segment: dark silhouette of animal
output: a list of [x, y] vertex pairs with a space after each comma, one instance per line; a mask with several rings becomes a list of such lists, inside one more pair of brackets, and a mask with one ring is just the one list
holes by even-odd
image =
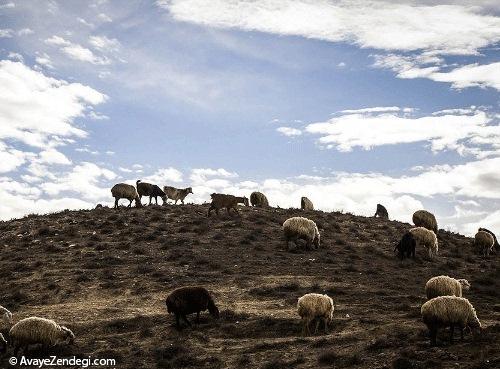
[[120, 183], [113, 186], [111, 190], [112, 195], [115, 199], [114, 208], [118, 208], [118, 201], [123, 198], [130, 200], [128, 207], [131, 207], [132, 201], [136, 200], [135, 201], [137, 208], [142, 206], [139, 196], [135, 187], [131, 185], [123, 183]]
[[377, 204], [376, 212], [374, 215], [374, 217], [378, 217], [377, 216], [384, 219], [389, 219], [388, 215], [388, 211], [387, 210], [383, 205], [379, 204]]
[[142, 200], [142, 196], [149, 196], [149, 205], [151, 205], [152, 199], [153, 197], [155, 200], [156, 206], [158, 203], [157, 198], [158, 196], [162, 198], [163, 202], [164, 205], [165, 203], [167, 198], [165, 192], [158, 186], [153, 184], [141, 182], [141, 180], [137, 180], [136, 183], [137, 190], [139, 197], [140, 200]]
[[175, 201], [175, 205], [180, 200], [182, 204], [184, 204], [184, 200], [187, 195], [189, 194], [193, 194], [192, 188], [190, 187], [182, 189], [178, 189], [174, 187], [169, 186], [165, 186], [164, 185], [163, 190], [167, 196], [167, 199], [170, 199]]
[[494, 240], [494, 246], [493, 250], [497, 252], [500, 251], [500, 246], [497, 239], [496, 235], [491, 231], [485, 228], [479, 228], [478, 231], [483, 231], [488, 233], [491, 234]]
[[239, 197], [231, 195], [214, 193], [210, 195], [212, 200], [208, 212], [208, 216], [210, 216], [212, 210], [215, 210], [216, 214], [219, 215], [219, 209], [226, 208], [228, 214], [230, 214], [230, 210], [232, 209], [239, 215], [237, 208], [238, 203], [242, 203], [246, 206], [249, 206], [248, 198], [244, 197]]
[[181, 318], [186, 322], [189, 327], [191, 324], [187, 319], [186, 315], [196, 313], [196, 324], [199, 325], [199, 320], [200, 312], [208, 309], [209, 312], [214, 318], [219, 319], [219, 310], [215, 304], [208, 290], [203, 287], [197, 286], [192, 286], [188, 287], [184, 287], [178, 288], [171, 292], [166, 299], [167, 310], [169, 314], [175, 314], [176, 322], [176, 326], [179, 330], [181, 328], [180, 323]]
[[250, 202], [252, 206], [259, 207], [268, 207], [269, 205], [267, 198], [263, 193], [259, 192], [252, 192], [250, 196]]
[[403, 236], [399, 242], [395, 247], [394, 251], [398, 250], [398, 254], [401, 259], [404, 259], [405, 257], [410, 258], [410, 256], [415, 259], [415, 251], [417, 243], [412, 233], [410, 232], [406, 232]]

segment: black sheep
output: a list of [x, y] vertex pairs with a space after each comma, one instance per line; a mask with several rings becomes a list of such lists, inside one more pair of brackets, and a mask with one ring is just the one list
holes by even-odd
[[396, 246], [394, 250], [394, 251], [398, 250], [398, 253], [401, 259], [405, 259], [405, 256], [409, 258], [411, 257], [415, 258], [415, 251], [417, 242], [411, 232], [408, 232], [404, 234], [402, 238]]
[[382, 205], [381, 204], [377, 204], [376, 212], [374, 216], [375, 217], [379, 216], [381, 218], [388, 219], [388, 212], [386, 208]]
[[175, 289], [166, 299], [167, 312], [175, 314], [177, 328], [180, 329], [180, 317], [191, 327], [191, 323], [187, 320], [186, 315], [196, 313], [197, 315], [196, 320], [196, 324], [199, 324], [199, 316], [201, 311], [208, 310], [213, 317], [217, 319], [219, 318], [219, 311], [212, 298], [208, 290], [202, 287], [195, 286], [193, 287], [183, 287]]
[[142, 200], [142, 196], [149, 196], [149, 205], [151, 205], [152, 198], [154, 197], [156, 205], [158, 204], [157, 198], [159, 195], [162, 199], [164, 204], [166, 203], [167, 197], [165, 193], [159, 186], [148, 183], [144, 183], [140, 181], [142, 180], [137, 180], [136, 183], [137, 191], [140, 199]]

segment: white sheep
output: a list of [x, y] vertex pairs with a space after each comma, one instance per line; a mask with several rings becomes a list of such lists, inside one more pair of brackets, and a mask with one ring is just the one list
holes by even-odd
[[436, 235], [434, 232], [423, 227], [416, 227], [409, 230], [409, 231], [413, 236], [417, 243], [417, 245], [422, 245], [428, 250], [429, 259], [438, 254], [438, 243]]
[[421, 314], [424, 322], [427, 326], [430, 332], [431, 345], [436, 345], [437, 329], [443, 327], [450, 327], [450, 341], [453, 342], [454, 326], [460, 327], [461, 337], [463, 341], [463, 331], [467, 326], [472, 332], [481, 331], [481, 324], [477, 317], [475, 309], [472, 305], [466, 298], [454, 296], [440, 296], [427, 301], [421, 306]]
[[314, 210], [313, 202], [306, 197], [301, 197], [301, 209], [304, 210]]
[[463, 290], [470, 290], [470, 283], [465, 279], [457, 279], [442, 275], [430, 278], [425, 286], [425, 290], [428, 300], [440, 296], [453, 296], [462, 297]]
[[1, 320], [5, 323], [10, 325], [12, 322], [12, 313], [7, 309], [0, 305], [0, 314]]
[[333, 300], [329, 296], [315, 293], [310, 293], [298, 298], [297, 311], [303, 322], [303, 334], [310, 334], [309, 325], [315, 319], [317, 319], [314, 334], [316, 333], [321, 319], [324, 323], [325, 333], [329, 332], [327, 329], [329, 323], [332, 321], [334, 308]]
[[14, 356], [16, 356], [19, 349], [22, 347], [24, 351], [27, 351], [29, 344], [42, 344], [45, 348], [48, 346], [53, 346], [60, 342], [68, 341], [69, 345], [74, 342], [75, 337], [71, 330], [58, 324], [53, 320], [37, 317], [31, 317], [20, 320], [10, 330], [9, 334], [12, 345], [15, 347], [14, 352]]
[[413, 214], [412, 219], [416, 227], [423, 227], [429, 230], [432, 230], [437, 236], [438, 232], [438, 227], [437, 223], [436, 218], [433, 214], [425, 210], [418, 210]]
[[311, 248], [311, 245], [314, 244], [315, 248], [319, 248], [320, 244], [320, 234], [315, 222], [309, 219], [302, 217], [293, 217], [286, 220], [283, 224], [283, 230], [285, 238], [287, 244], [287, 248], [289, 248], [289, 242], [292, 241], [296, 244], [298, 239], [305, 239], [307, 243], [307, 248]]
[[475, 236], [474, 244], [477, 250], [483, 254], [483, 256], [489, 256], [489, 253], [493, 250], [495, 242], [495, 240], [493, 236], [489, 233], [485, 231], [478, 231]]

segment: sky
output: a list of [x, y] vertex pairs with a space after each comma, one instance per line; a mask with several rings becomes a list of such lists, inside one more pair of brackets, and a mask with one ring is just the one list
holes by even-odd
[[205, 203], [213, 192], [247, 195], [256, 190], [266, 193], [272, 206], [300, 207], [300, 196], [308, 196], [318, 209], [372, 216], [378, 203], [386, 205], [391, 219], [409, 222], [414, 211], [425, 208], [436, 215], [440, 228], [471, 235], [481, 226], [500, 233], [500, 3], [491, 0], [451, 1], [211, 0], [105, 1], [32, 1], [0, 0], [0, 219], [6, 220], [32, 213], [45, 213], [67, 209], [92, 209], [97, 203], [112, 205], [110, 189], [117, 182], [135, 183], [136, 179], [180, 188], [192, 186], [194, 194], [187, 197], [188, 202]]

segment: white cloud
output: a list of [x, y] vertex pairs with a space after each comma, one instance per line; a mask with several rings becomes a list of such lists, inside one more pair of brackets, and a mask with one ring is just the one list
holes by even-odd
[[238, 174], [234, 172], [230, 172], [222, 168], [217, 169], [205, 168], [192, 169], [191, 173], [190, 178], [193, 183], [197, 185], [201, 185], [205, 183], [210, 179], [207, 179], [211, 177], [234, 178], [238, 177]]
[[20, 36], [29, 35], [34, 33], [34, 31], [32, 29], [28, 28], [23, 28], [21, 29], [16, 33]]
[[54, 69], [54, 67], [50, 58], [50, 56], [45, 53], [44, 53], [36, 56], [35, 60], [37, 63], [50, 69]]
[[[313, 123], [306, 126], [305, 130], [312, 134], [320, 135], [319, 144], [345, 152], [352, 151], [356, 146], [368, 150], [378, 146], [422, 142], [429, 142], [433, 151], [454, 150], [463, 155], [470, 154], [480, 157], [500, 152], [500, 127], [493, 117], [483, 111], [477, 110], [471, 115], [451, 114], [414, 117], [393, 113], [368, 114], [353, 113], [334, 117], [325, 122]], [[489, 152], [484, 146], [488, 147], [493, 151]], [[363, 109], [372, 113], [371, 109]]]
[[94, 28], [95, 26], [94, 24], [87, 21], [83, 18], [79, 18], [81, 17], [77, 18], [78, 22], [79, 22], [90, 28]]
[[13, 36], [14, 31], [11, 29], [0, 29], [0, 38], [12, 38]]
[[48, 149], [50, 150], [45, 150], [39, 153], [39, 162], [43, 164], [54, 164], [67, 165], [71, 164], [71, 162], [65, 155], [60, 152], [53, 149]]
[[282, 126], [284, 127], [279, 127], [275, 130], [282, 134], [286, 136], [291, 137], [298, 136], [302, 134], [302, 133], [303, 132], [298, 129], [290, 127], [288, 127]]
[[9, 52], [8, 54], [8, 58], [13, 60], [22, 62], [24, 61], [24, 57], [20, 54], [15, 52]]
[[11, 8], [9, 9], [15, 8], [15, 3], [12, 2], [8, 2], [0, 5], [0, 9], [7, 9]]
[[375, 61], [374, 66], [380, 68], [387, 68], [397, 73], [397, 77], [403, 79], [426, 78], [434, 81], [451, 83], [451, 86], [456, 89], [461, 89], [469, 87], [489, 87], [500, 90], [500, 62], [481, 65], [477, 63], [461, 66], [447, 71], [443, 71], [439, 64], [430, 66], [423, 67], [422, 60], [417, 56], [406, 56], [391, 54], [387, 55], [374, 55]]
[[110, 39], [105, 36], [90, 36], [89, 39], [89, 43], [94, 47], [99, 50], [116, 51], [120, 48], [120, 44], [118, 40], [114, 38]]
[[500, 41], [500, 18], [482, 13], [480, 8], [457, 4], [428, 6], [415, 3], [397, 3], [382, 1], [364, 1], [358, 0], [337, 2], [325, 0], [310, 1], [306, 0], [258, 0], [254, 1], [234, 0], [214, 0], [209, 2], [202, 0], [158, 0], [157, 5], [167, 10], [175, 19], [220, 28], [237, 28], [250, 31], [258, 31], [283, 35], [291, 35], [336, 42], [352, 42], [362, 47], [389, 50], [431, 50], [446, 54], [476, 54], [478, 49]]
[[153, 174], [142, 179], [145, 182], [156, 184], [162, 187], [172, 182], [179, 183], [183, 180], [182, 172], [172, 167], [167, 168], [162, 168], [158, 170]]
[[88, 117], [91, 119], [96, 120], [109, 120], [109, 117], [105, 115], [99, 114], [93, 111], [91, 111], [88, 113]]
[[109, 16], [104, 13], [101, 13], [97, 16], [101, 21], [106, 22], [112, 22], [112, 20]]
[[392, 107], [375, 107], [367, 108], [355, 109], [343, 110], [339, 112], [345, 114], [362, 113], [372, 113], [393, 112], [398, 112], [402, 109], [401, 108], [394, 106], [390, 106]]
[[68, 41], [61, 37], [55, 35], [45, 40], [45, 43], [61, 47], [61, 52], [62, 52], [72, 59], [81, 61], [86, 62], [97, 65], [107, 65], [111, 64], [111, 60], [109, 58], [96, 56], [91, 50], [80, 45]]

